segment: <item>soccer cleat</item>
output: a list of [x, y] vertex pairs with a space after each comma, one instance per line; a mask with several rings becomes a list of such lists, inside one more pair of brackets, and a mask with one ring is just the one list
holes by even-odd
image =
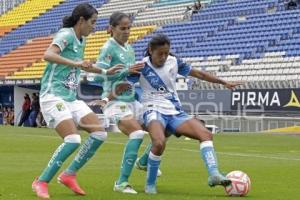
[[44, 181], [39, 181], [37, 176], [37, 179], [36, 177], [32, 184], [32, 190], [36, 193], [37, 197], [41, 198], [42, 199], [49, 199], [50, 197], [48, 193], [48, 183]]
[[[135, 168], [139, 170], [147, 171], [147, 166], [143, 165], [140, 164], [139, 159], [140, 158], [138, 158], [135, 163]], [[158, 168], [157, 177], [160, 177], [162, 174], [161, 170], [159, 169]]]
[[227, 186], [231, 184], [231, 180], [229, 179], [225, 176], [219, 173], [218, 174], [212, 175], [208, 177], [208, 185], [211, 187], [213, 187], [217, 185]]
[[116, 191], [124, 193], [133, 194], [137, 194], [137, 193], [128, 182], [124, 182], [120, 184], [117, 184], [117, 182], [115, 182], [113, 190]]
[[79, 195], [83, 195], [82, 196], [86, 195], [85, 191], [80, 188], [79, 184], [78, 184], [76, 179], [76, 175], [69, 175], [63, 172], [58, 176], [58, 178], [57, 179], [59, 183], [60, 183], [71, 189], [73, 192]]
[[150, 194], [157, 194], [157, 190], [155, 185], [146, 185], [145, 188], [145, 193]]

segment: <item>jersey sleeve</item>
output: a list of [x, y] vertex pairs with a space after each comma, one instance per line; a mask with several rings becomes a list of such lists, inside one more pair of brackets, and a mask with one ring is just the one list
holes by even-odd
[[187, 76], [189, 75], [192, 68], [191, 65], [188, 64], [184, 62], [180, 59], [176, 58], [177, 60], [178, 70], [178, 74], [179, 74], [186, 77]]
[[59, 31], [55, 36], [52, 42], [52, 46], [54, 44], [58, 46], [60, 48], [61, 52], [70, 44], [72, 44], [74, 38], [72, 37], [74, 37], [72, 33], [67, 31]]
[[101, 50], [100, 55], [98, 57], [96, 65], [97, 65], [98, 67], [107, 68], [111, 67], [111, 63], [113, 56], [113, 52], [111, 48], [107, 45], [105, 45]]

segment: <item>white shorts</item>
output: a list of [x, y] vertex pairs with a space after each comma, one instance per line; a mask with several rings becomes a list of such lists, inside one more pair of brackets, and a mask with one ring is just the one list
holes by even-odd
[[136, 120], [140, 123], [142, 122], [142, 105], [140, 102], [136, 101], [132, 102], [114, 101], [111, 101], [104, 107], [103, 112], [106, 118], [108, 118], [111, 123], [117, 124], [119, 120], [120, 120], [125, 117], [131, 115], [133, 115]]
[[45, 94], [44, 96], [40, 97], [40, 101], [41, 111], [46, 122], [49, 128], [55, 128], [58, 124], [64, 120], [69, 119], [73, 119], [76, 124], [77, 126], [82, 118], [88, 114], [93, 112], [92, 111], [84, 102], [80, 100], [76, 100], [71, 102], [68, 102], [64, 100], [60, 97], [55, 96], [52, 94]]

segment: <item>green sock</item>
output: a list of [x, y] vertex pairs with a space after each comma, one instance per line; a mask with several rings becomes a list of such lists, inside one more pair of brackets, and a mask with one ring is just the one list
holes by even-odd
[[57, 172], [62, 165], [65, 160], [77, 149], [80, 144], [78, 143], [68, 143], [64, 142], [57, 148], [47, 166], [39, 177], [39, 180], [42, 181], [50, 182], [50, 181]]
[[147, 166], [149, 154], [152, 146], [152, 143], [149, 143], [146, 148], [143, 154], [142, 155], [139, 159], [139, 164], [142, 166]]
[[126, 145], [124, 151], [123, 158], [121, 166], [120, 176], [117, 182], [117, 184], [120, 184], [124, 182], [128, 182], [128, 179], [130, 175], [135, 162], [137, 158], [137, 154], [140, 146], [142, 142], [142, 139], [129, 139], [129, 140]]
[[105, 140], [99, 140], [101, 139], [95, 137], [91, 134], [81, 146], [78, 153], [77, 154], [74, 159], [65, 171], [66, 173], [70, 174], [74, 174], [91, 158], [104, 141]]

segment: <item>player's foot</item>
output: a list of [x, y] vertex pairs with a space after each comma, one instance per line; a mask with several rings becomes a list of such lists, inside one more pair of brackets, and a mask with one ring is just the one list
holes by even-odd
[[[145, 165], [140, 164], [139, 159], [140, 158], [138, 158], [135, 163], [135, 168], [139, 170], [147, 171], [147, 166]], [[159, 169], [158, 168], [157, 177], [160, 177], [162, 174], [161, 170]]]
[[225, 176], [219, 173], [218, 174], [212, 175], [208, 177], [208, 185], [211, 187], [213, 187], [217, 185], [227, 186], [231, 184], [231, 180], [229, 179]]
[[117, 184], [117, 182], [115, 182], [113, 190], [116, 191], [124, 193], [133, 194], [137, 194], [137, 193], [128, 182], [124, 182], [120, 184]]
[[63, 172], [58, 176], [58, 178], [57, 179], [59, 183], [60, 183], [71, 189], [73, 192], [79, 195], [86, 195], [85, 191], [80, 188], [79, 184], [78, 184], [76, 179], [76, 175], [69, 175]]
[[157, 190], [155, 185], [146, 185], [145, 188], [145, 193], [150, 194], [157, 194]]
[[43, 181], [39, 181], [36, 177], [32, 184], [32, 190], [36, 193], [37, 197], [41, 198], [42, 199], [49, 199], [50, 197], [48, 191], [48, 183]]

